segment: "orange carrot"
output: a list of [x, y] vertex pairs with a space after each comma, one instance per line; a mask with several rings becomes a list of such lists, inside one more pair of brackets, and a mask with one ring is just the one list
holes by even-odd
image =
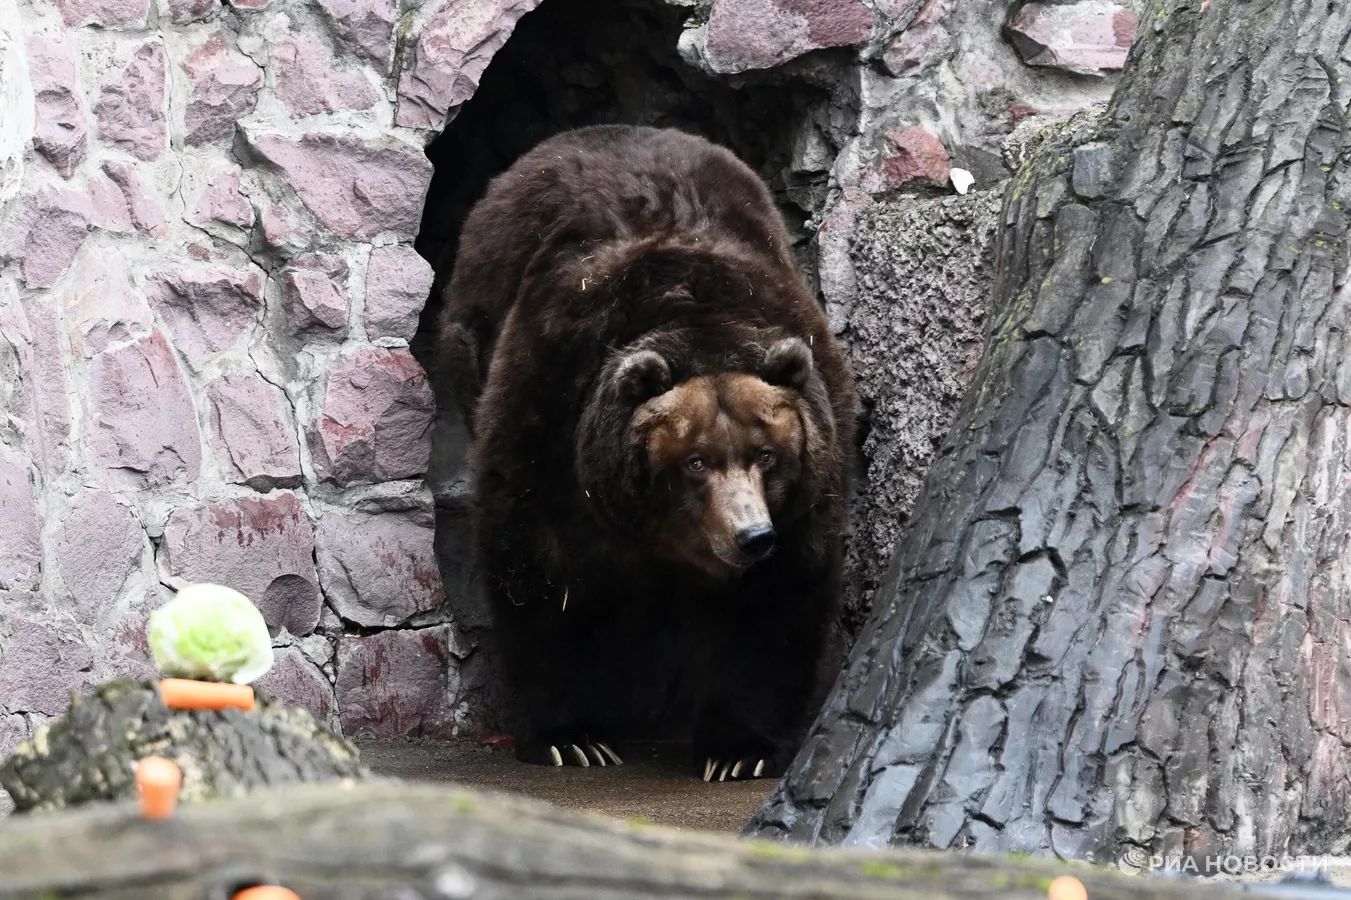
[[135, 774], [142, 816], [147, 819], [159, 821], [170, 818], [175, 809], [182, 780], [181, 770], [173, 761], [159, 757], [145, 757], [138, 762]]
[[264, 885], [245, 889], [233, 895], [232, 900], [300, 900], [298, 895], [286, 888], [278, 886]]
[[1048, 889], [1048, 900], [1087, 900], [1087, 892], [1081, 881], [1074, 876], [1064, 875], [1057, 877], [1050, 882]]
[[196, 710], [219, 710], [227, 708], [236, 708], [247, 711], [254, 709], [254, 692], [252, 686], [181, 679], [167, 678], [160, 681], [160, 693], [164, 705], [173, 709]]

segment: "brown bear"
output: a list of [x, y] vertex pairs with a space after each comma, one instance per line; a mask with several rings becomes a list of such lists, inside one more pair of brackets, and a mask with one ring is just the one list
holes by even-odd
[[728, 150], [677, 130], [601, 125], [567, 132], [542, 142], [493, 182], [466, 220], [440, 324], [439, 365], [471, 428], [477, 537], [515, 715], [517, 758], [541, 764], [619, 764], [618, 740], [649, 735], [658, 724], [684, 715], [694, 747], [696, 769], [706, 780], [780, 775], [798, 748], [818, 693], [818, 666], [839, 602], [841, 543], [851, 472], [855, 394], [842, 354], [792, 255], [788, 232], [765, 184]]

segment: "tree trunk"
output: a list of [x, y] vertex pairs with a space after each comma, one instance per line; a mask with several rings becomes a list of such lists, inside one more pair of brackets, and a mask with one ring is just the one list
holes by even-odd
[[[171, 823], [142, 821], [130, 805], [94, 805], [76, 811], [15, 817], [0, 823], [0, 900], [73, 897], [106, 900], [227, 900], [239, 889], [262, 883], [282, 884], [309, 900], [369, 898], [574, 898], [578, 900], [676, 898], [814, 898], [894, 900], [1044, 900], [1050, 879], [1069, 872], [1079, 877], [1096, 900], [1180, 900], [1198, 896], [1194, 887], [1168, 879], [1137, 879], [1098, 870], [1006, 858], [918, 852], [852, 853], [802, 850], [564, 813], [548, 806], [439, 787], [370, 782], [347, 790], [309, 785], [259, 793], [243, 799], [181, 806]], [[1215, 890], [1200, 896], [1233, 897], [1236, 892]]]
[[1136, 861], [1147, 855], [1342, 853], [1351, 838], [1351, 590], [1351, 346], [1346, 345], [1347, 118], [1351, 4], [1321, 0], [1165, 0], [1151, 8], [1106, 116], [1082, 116], [1037, 151], [1007, 189], [989, 339], [972, 387], [880, 587], [873, 616], [800, 756], [747, 831], [827, 842], [979, 847]]

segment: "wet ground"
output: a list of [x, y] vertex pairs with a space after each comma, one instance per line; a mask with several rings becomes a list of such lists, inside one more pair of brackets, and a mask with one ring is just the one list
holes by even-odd
[[409, 740], [381, 741], [357, 740], [363, 761], [377, 774], [424, 782], [453, 782], [476, 788], [519, 794], [570, 809], [596, 811], [618, 818], [643, 818], [659, 824], [707, 831], [737, 833], [773, 787], [774, 780], [705, 783], [688, 772], [688, 747], [676, 744], [632, 745], [626, 748], [623, 767], [546, 767], [519, 763], [511, 753], [470, 743]]

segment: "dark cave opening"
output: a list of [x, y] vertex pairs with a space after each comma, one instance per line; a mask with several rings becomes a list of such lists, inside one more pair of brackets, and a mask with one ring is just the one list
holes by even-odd
[[436, 387], [439, 412], [427, 481], [436, 499], [436, 541], [448, 612], [476, 646], [460, 670], [460, 696], [476, 731], [491, 733], [503, 730], [504, 699], [493, 669], [490, 621], [474, 559], [468, 504], [471, 482], [465, 463], [467, 433], [439, 389], [433, 347], [443, 285], [449, 280], [463, 220], [493, 178], [541, 140], [572, 127], [616, 123], [672, 127], [699, 134], [732, 149], [767, 180], [793, 232], [804, 270], [814, 283], [814, 255], [808, 221], [826, 202], [829, 166], [854, 118], [847, 112], [842, 118], [830, 58], [813, 60], [788, 72], [720, 80], [685, 63], [676, 48], [690, 11], [656, 0], [546, 0], [525, 16], [483, 74], [478, 90], [426, 152], [435, 167], [416, 248], [436, 270], [436, 279], [411, 348]]

